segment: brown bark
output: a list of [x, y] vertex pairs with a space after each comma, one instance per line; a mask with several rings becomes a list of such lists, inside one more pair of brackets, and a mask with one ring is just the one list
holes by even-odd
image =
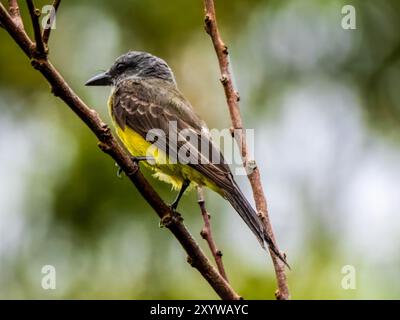
[[219, 272], [222, 277], [229, 283], [223, 263], [222, 258], [222, 251], [218, 249], [213, 237], [212, 232], [210, 219], [212, 219], [206, 208], [205, 203], [204, 193], [202, 187], [197, 187], [198, 197], [198, 202], [204, 222], [204, 226], [200, 233], [202, 237], [206, 241], [213, 256]]
[[[48, 45], [49, 40], [51, 31], [51, 25], [50, 27], [44, 30], [43, 33], [43, 42], [46, 44], [44, 45]], [[52, 5], [54, 9], [55, 13], [56, 14], [58, 10], [59, 6], [61, 2], [61, 0], [54, 0]], [[49, 26], [51, 22], [50, 17], [47, 22], [48, 27]]]
[[[215, 7], [213, 0], [204, 0], [205, 12], [205, 30], [210, 36], [218, 59], [221, 76], [220, 80], [223, 86], [231, 118], [232, 125], [235, 132], [239, 131], [242, 133], [235, 137], [240, 148], [244, 167], [248, 173], [248, 178], [251, 185], [256, 206], [258, 212], [265, 229], [270, 238], [278, 249], [269, 216], [266, 198], [262, 186], [260, 173], [254, 161], [248, 158], [248, 150], [244, 133], [243, 122], [241, 116], [239, 105], [240, 97], [238, 92], [234, 86], [229, 61], [229, 57], [228, 48], [223, 41], [220, 35], [217, 24]], [[290, 299], [290, 295], [285, 270], [285, 265], [274, 252], [270, 248], [270, 252], [275, 271], [278, 288], [275, 294], [277, 299], [282, 300]]]

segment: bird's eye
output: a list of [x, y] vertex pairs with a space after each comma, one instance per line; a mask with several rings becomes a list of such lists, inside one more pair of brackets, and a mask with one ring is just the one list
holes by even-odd
[[117, 71], [123, 71], [125, 68], [125, 64], [123, 63], [118, 63], [116, 67]]

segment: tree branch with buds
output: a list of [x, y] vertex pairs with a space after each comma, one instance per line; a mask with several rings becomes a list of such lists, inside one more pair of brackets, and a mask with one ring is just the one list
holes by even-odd
[[220, 274], [227, 282], [228, 280], [222, 260], [222, 252], [218, 249], [213, 237], [212, 232], [210, 219], [211, 217], [207, 210], [205, 205], [205, 201], [204, 192], [202, 187], [197, 187], [198, 202], [202, 216], [204, 221], [204, 225], [200, 233], [202, 237], [207, 243], [212, 254]]
[[[269, 237], [278, 249], [269, 216], [266, 199], [262, 185], [260, 172], [254, 160], [249, 158], [248, 150], [245, 137], [245, 132], [239, 106], [240, 97], [238, 92], [234, 86], [232, 76], [229, 60], [229, 55], [228, 48], [221, 38], [217, 23], [214, 0], [204, 0], [205, 14], [205, 30], [210, 36], [218, 59], [221, 76], [220, 80], [223, 86], [231, 119], [233, 130], [242, 133], [235, 137], [240, 149], [244, 167], [248, 173], [248, 178], [250, 182], [257, 210], [261, 221]], [[290, 295], [285, 270], [285, 265], [274, 252], [270, 248], [270, 252], [275, 271], [278, 288], [275, 294], [278, 300], [285, 300], [290, 299]]]

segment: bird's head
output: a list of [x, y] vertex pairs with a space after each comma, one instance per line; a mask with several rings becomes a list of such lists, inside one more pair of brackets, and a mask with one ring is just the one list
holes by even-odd
[[174, 83], [176, 82], [172, 71], [165, 61], [157, 57], [145, 52], [131, 51], [117, 58], [113, 65], [107, 71], [97, 75], [88, 80], [85, 84], [87, 86], [113, 86], [120, 81], [128, 78], [149, 79], [153, 78], [160, 79]]

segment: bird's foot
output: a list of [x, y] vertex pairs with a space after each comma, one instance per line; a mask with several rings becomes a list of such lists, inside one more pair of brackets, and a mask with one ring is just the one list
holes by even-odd
[[183, 219], [180, 213], [177, 212], [177, 208], [179, 201], [179, 199], [177, 199], [171, 204], [167, 206], [171, 209], [170, 210], [168, 214], [167, 214], [160, 220], [159, 225], [160, 228], [167, 227], [168, 227], [172, 224], [178, 221], [180, 222], [184, 220]]
[[[136, 163], [138, 164], [139, 163], [142, 161], [154, 161], [154, 159], [153, 157], [141, 156], [139, 157], [131, 157], [131, 160]], [[117, 170], [117, 177], [122, 179], [124, 171], [123, 170], [116, 162], [115, 165], [118, 169]]]
[[117, 177], [121, 179], [123, 178], [123, 174], [124, 172], [122, 168], [116, 163], [115, 162], [115, 166], [117, 167]]
[[131, 157], [132, 161], [138, 163], [142, 161], [154, 161], [156, 160], [152, 157], [146, 156], [139, 156], [137, 157]]
[[175, 210], [177, 209], [173, 209], [170, 207], [171, 208], [170, 212], [163, 217], [160, 221], [159, 223], [159, 227], [162, 228], [166, 227], [167, 228], [173, 224], [178, 222], [182, 222], [183, 220], [182, 216]]
[[169, 205], [170, 208], [173, 213], [177, 213], [176, 212], [180, 199], [175, 199], [175, 201]]
[[173, 202], [174, 203], [170, 204], [170, 208], [172, 212], [176, 212], [178, 205], [183, 195], [189, 186], [190, 185], [190, 181], [189, 180], [185, 180], [182, 184], [181, 188], [176, 198]]

